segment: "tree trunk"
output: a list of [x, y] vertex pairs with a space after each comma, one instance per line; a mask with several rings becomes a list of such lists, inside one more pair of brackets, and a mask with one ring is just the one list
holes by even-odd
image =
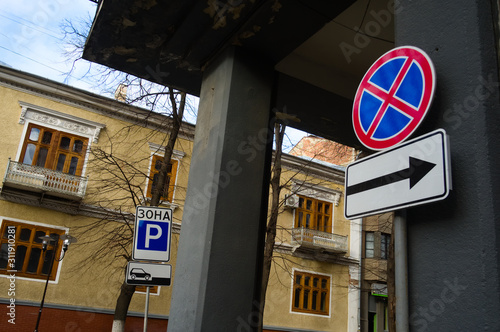
[[180, 92], [181, 96], [181, 100], [179, 106], [177, 106], [174, 93], [171, 88], [169, 91], [172, 107], [172, 112], [173, 124], [171, 132], [169, 136], [168, 142], [165, 148], [164, 156], [158, 176], [158, 182], [156, 186], [152, 191], [152, 196], [150, 204], [152, 206], [159, 206], [162, 196], [167, 198], [169, 188], [168, 167], [171, 161], [175, 143], [182, 123], [183, 114], [185, 106], [186, 94], [185, 92]]
[[119, 296], [116, 303], [114, 318], [113, 323], [112, 332], [123, 332], [125, 329], [125, 323], [127, 316], [129, 306], [133, 295], [135, 291], [135, 285], [129, 285], [124, 281], [121, 287]]
[[[167, 173], [176, 140], [181, 126], [185, 105], [186, 93], [180, 91], [181, 99], [179, 106], [177, 108], [174, 91], [169, 89], [170, 98], [172, 106], [172, 112], [173, 124], [172, 128], [165, 151], [163, 161], [159, 173], [157, 186], [152, 191], [152, 196], [150, 206], [159, 206], [162, 196], [168, 196], [169, 180]], [[120, 294], [116, 305], [112, 332], [124, 332], [125, 326], [125, 320], [127, 316], [128, 308], [133, 295], [135, 291], [135, 286], [128, 285], [124, 282], [122, 285]]]
[[280, 184], [281, 172], [281, 163], [282, 145], [285, 128], [285, 126], [277, 122], [274, 127], [276, 146], [275, 157], [272, 171], [271, 186], [272, 193], [271, 204], [271, 211], [266, 231], [266, 235], [264, 253], [263, 273], [259, 309], [259, 314], [260, 318], [258, 331], [262, 332], [263, 324], [263, 318], [265, 303], [265, 299], [271, 267], [276, 234], [276, 229], [279, 212], [280, 194], [281, 188]]

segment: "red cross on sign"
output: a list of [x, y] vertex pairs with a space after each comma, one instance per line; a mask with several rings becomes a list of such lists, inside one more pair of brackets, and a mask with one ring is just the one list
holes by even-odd
[[406, 46], [393, 49], [380, 57], [369, 69], [363, 78], [356, 93], [353, 106], [353, 126], [358, 139], [367, 147], [374, 150], [382, 150], [398, 144], [408, 138], [417, 128], [424, 118], [431, 104], [435, 88], [435, 72], [430, 58], [421, 50], [415, 47]]

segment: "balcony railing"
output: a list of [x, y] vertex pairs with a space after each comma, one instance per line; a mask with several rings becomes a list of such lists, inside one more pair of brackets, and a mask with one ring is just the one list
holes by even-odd
[[301, 227], [292, 229], [292, 245], [298, 244], [299, 245], [307, 248], [320, 249], [336, 253], [346, 253], [348, 249], [348, 237], [346, 236], [339, 235]]
[[56, 196], [61, 196], [67, 198], [76, 198], [80, 199], [84, 197], [87, 184], [87, 178], [71, 175], [42, 167], [29, 165], [13, 161], [9, 159], [8, 165], [4, 180], [4, 187], [11, 187], [33, 191], [50, 193]]

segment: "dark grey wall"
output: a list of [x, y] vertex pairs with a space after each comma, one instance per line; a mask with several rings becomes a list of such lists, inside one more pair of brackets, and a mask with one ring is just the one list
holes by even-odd
[[436, 98], [426, 122], [419, 131], [423, 133], [438, 128], [444, 128], [450, 136], [453, 179], [453, 189], [449, 197], [444, 201], [408, 210], [410, 330], [418, 331], [500, 331], [499, 258], [500, 222], [498, 205], [500, 180], [499, 171], [500, 119], [499, 84], [495, 29], [497, 9], [490, 6], [497, 1], [442, 0], [412, 1], [400, 0], [395, 23], [396, 46], [413, 45], [424, 49], [433, 60], [437, 74]]

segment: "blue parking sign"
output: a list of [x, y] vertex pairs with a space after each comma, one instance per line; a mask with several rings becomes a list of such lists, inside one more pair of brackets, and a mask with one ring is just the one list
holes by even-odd
[[153, 261], [168, 262], [170, 258], [171, 226], [172, 220], [172, 210], [167, 208], [149, 207], [137, 207], [136, 212], [133, 247], [132, 256], [133, 260], [146, 260]]
[[148, 220], [138, 220], [138, 227], [137, 248], [144, 250], [167, 251], [168, 239], [169, 223], [152, 221]]

